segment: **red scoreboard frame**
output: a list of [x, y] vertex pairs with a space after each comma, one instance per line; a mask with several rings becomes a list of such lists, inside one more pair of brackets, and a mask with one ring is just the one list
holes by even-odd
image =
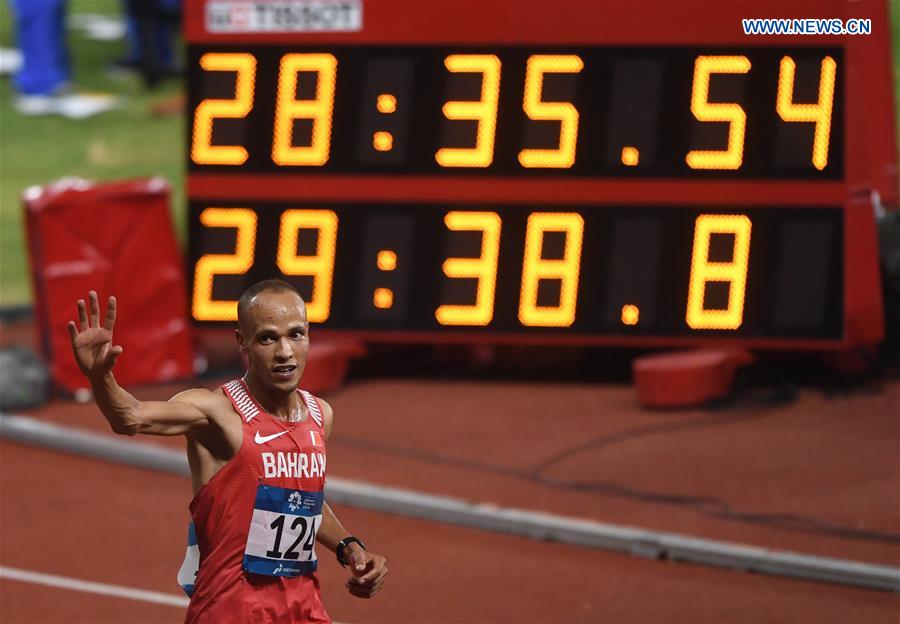
[[[836, 308], [821, 313], [820, 330], [772, 332], [763, 320], [757, 329], [737, 328], [733, 325], [692, 325], [676, 331], [667, 330], [663, 313], [656, 330], [630, 332], [629, 325], [639, 325], [637, 306], [621, 306], [621, 327], [611, 331], [572, 324], [574, 307], [567, 323], [555, 323], [532, 332], [509, 329], [515, 324], [489, 317], [486, 322], [472, 321], [469, 312], [463, 325], [450, 331], [400, 320], [373, 325], [329, 324], [329, 311], [314, 303], [314, 314], [326, 321], [316, 332], [380, 341], [477, 341], [572, 344], [618, 344], [636, 346], [714, 344], [781, 349], [838, 349], [858, 345], [876, 345], [884, 336], [884, 323], [873, 203], [878, 195], [886, 205], [898, 204], [898, 189], [887, 5], [882, 1], [825, 0], [813, 4], [795, 0], [771, 2], [738, 3], [707, 1], [652, 1], [610, 0], [593, 2], [582, 0], [361, 0], [344, 3], [325, 2], [332, 5], [350, 4], [357, 13], [360, 28], [348, 31], [298, 32], [287, 26], [248, 33], [239, 26], [223, 29], [210, 27], [213, 11], [240, 19], [249, 12], [271, 9], [300, 11], [316, 2], [207, 0], [185, 3], [185, 33], [189, 47], [191, 103], [188, 121], [188, 198], [191, 205], [191, 231], [189, 257], [189, 281], [194, 284], [194, 299], [198, 298], [198, 268], [204, 257], [228, 255], [228, 247], [240, 246], [241, 227], [232, 220], [219, 221], [218, 228], [232, 232], [225, 242], [213, 243], [204, 238], [205, 228], [216, 227], [215, 217], [203, 221], [202, 211], [214, 208], [221, 214], [238, 209], [253, 211], [252, 236], [262, 236], [265, 231], [261, 221], [264, 212], [281, 211], [283, 224], [287, 207], [334, 208], [325, 212], [356, 217], [368, 207], [374, 212], [389, 206], [412, 206], [410, 214], [425, 211], [423, 201], [435, 214], [495, 207], [496, 212], [479, 212], [479, 220], [486, 214], [509, 221], [524, 206], [552, 206], [551, 223], [542, 233], [566, 231], [567, 225], [552, 221], [562, 213], [565, 218], [576, 213], [566, 212], [568, 206], [586, 216], [575, 216], [579, 237], [590, 228], [589, 215], [603, 213], [606, 206], [619, 211], [652, 206], [652, 215], [662, 215], [656, 229], [678, 228], [678, 221], [666, 221], [666, 214], [685, 213], [695, 222], [693, 258], [689, 248], [685, 253], [691, 268], [691, 289], [698, 250], [696, 240], [703, 220], [713, 234], [707, 233], [702, 259], [707, 268], [728, 261], [712, 259], [712, 235], [724, 232], [730, 236], [732, 263], [738, 262], [741, 237], [745, 234], [749, 244], [749, 221], [745, 232], [738, 220], [744, 214], [759, 215], [758, 223], [772, 222], [772, 239], [784, 241], [802, 238], [804, 224], [811, 223], [822, 232], [833, 232], [836, 241], [830, 266], [833, 273], [822, 288], [831, 294], [821, 296], [820, 307]], [[198, 142], [198, 115], [202, 103], [214, 96], [198, 84], [199, 66], [205, 53], [253, 56], [253, 71], [246, 74], [253, 80], [258, 95], [266, 85], [275, 91], [274, 63], [286, 54], [337, 57], [349, 64], [355, 55], [357, 64], [365, 63], [372, 50], [403, 50], [420, 55], [433, 54], [445, 58], [456, 52], [473, 52], [496, 60], [504, 49], [504, 63], [520, 54], [545, 51], [556, 60], [584, 57], [611, 48], [633, 55], [645, 50], [652, 56], [692, 55], [692, 59], [707, 53], [722, 58], [752, 58], [764, 64], [770, 55], [780, 56], [785, 49], [798, 58], [805, 50], [821, 52], [820, 58], [837, 58], [837, 80], [834, 84], [834, 99], [833, 146], [829, 157], [831, 166], [821, 177], [806, 173], [796, 175], [776, 173], [771, 159], [760, 157], [749, 163], [758, 173], [746, 175], [716, 174], [692, 176], [661, 170], [635, 176], [585, 172], [577, 175], [557, 175], [557, 170], [544, 170], [532, 175], [499, 167], [492, 175], [473, 168], [436, 172], [434, 163], [410, 166], [409, 171], [387, 172], [383, 169], [354, 166], [326, 168], [306, 163], [285, 167], [274, 166], [250, 145], [266, 127], [260, 122], [234, 136], [211, 130], [216, 115], [208, 116], [207, 136], [199, 142], [217, 150], [221, 145], [244, 144], [244, 161], [205, 167], [193, 154]], [[750, 18], [869, 19], [872, 27], [869, 35], [744, 35], [741, 20]], [[255, 240], [254, 265], [275, 266], [276, 244], [280, 255], [283, 242], [273, 229], [269, 240]], [[254, 272], [244, 269], [247, 280], [234, 282], [234, 288], [213, 290], [213, 274], [209, 274], [207, 298], [229, 306]], [[792, 280], [772, 274], [765, 279], [755, 278], [757, 293], [776, 289], [776, 281], [782, 291], [792, 290]], [[337, 265], [332, 254], [329, 281], [344, 257], [365, 252], [367, 238], [352, 239], [361, 246], [353, 248], [346, 244], [339, 250]], [[220, 74], [230, 75], [231, 95], [215, 96], [229, 100], [239, 100], [239, 70], [228, 66]], [[464, 224], [456, 229], [482, 231], [482, 255], [491, 226]], [[532, 318], [541, 319], [537, 293], [541, 274], [534, 278]], [[735, 291], [735, 282], [731, 282], [720, 307], [733, 311], [730, 295]], [[429, 131], [420, 119], [411, 121], [413, 134], [425, 136]], [[618, 318], [620, 301], [607, 302], [600, 297], [595, 303], [599, 308], [615, 305], [614, 317]], [[792, 321], [791, 309], [771, 312], [789, 326]], [[295, 264], [303, 258], [297, 247], [300, 235], [295, 231], [292, 254]], [[346, 283], [360, 264], [345, 260]], [[313, 99], [311, 95], [303, 96], [295, 82], [291, 87], [293, 100]], [[605, 241], [621, 248], [627, 260], [628, 235], [620, 241]], [[499, 305], [502, 283], [494, 284], [490, 292], [492, 314], [496, 287]], [[193, 306], [195, 321], [226, 321], [230, 318], [201, 317]], [[455, 260], [478, 258], [478, 252], [457, 252]], [[532, 264], [540, 266], [544, 243], [540, 241]], [[743, 306], [747, 274], [745, 257], [743, 280], [740, 291]], [[722, 230], [715, 224], [724, 212], [729, 220]], [[778, 221], [781, 211], [793, 215], [791, 223]], [[564, 127], [559, 110], [548, 117]], [[565, 251], [560, 252], [564, 261], [569, 253], [569, 238], [565, 238]], [[821, 216], [821, 223], [804, 220], [805, 215]], [[526, 318], [519, 303], [519, 320], [528, 325]], [[465, 270], [456, 274], [470, 279], [475, 276]], [[565, 289], [564, 277], [558, 296], [561, 303]], [[792, 258], [783, 251], [771, 252], [781, 258]], [[775, 260], [759, 262], [773, 270]], [[519, 114], [522, 107], [522, 87], [519, 83]], [[317, 246], [322, 243], [324, 229], [319, 229]], [[264, 56], [273, 56], [272, 64], [264, 65]], [[442, 92], [439, 96], [446, 102], [454, 98]], [[339, 117], [338, 105], [332, 103], [335, 119]], [[753, 231], [766, 235], [762, 224]], [[445, 213], [446, 228], [454, 227]], [[481, 297], [482, 283], [479, 279], [477, 298]], [[723, 69], [727, 74], [748, 71]], [[452, 271], [444, 267], [445, 276], [453, 277]], [[641, 281], [627, 276], [618, 281]], [[242, 116], [231, 111], [224, 118]], [[230, 269], [226, 273], [233, 276], [241, 271]], [[414, 242], [424, 234], [409, 235]], [[618, 227], [617, 220], [603, 224]], [[355, 299], [344, 297], [344, 306]], [[263, 137], [271, 146], [271, 134]], [[714, 270], [708, 281], [715, 282]], [[786, 295], [788, 302], [799, 300]], [[666, 266], [666, 258], [656, 262]], [[481, 67], [482, 78], [489, 76]], [[582, 252], [580, 237], [577, 253]], [[462, 114], [458, 119], [473, 119]], [[679, 316], [686, 317], [682, 306]], [[709, 95], [710, 104], [717, 96]], [[622, 162], [627, 158], [623, 147]], [[366, 90], [360, 85], [358, 95]], [[478, 100], [478, 96], [461, 99]], [[495, 281], [497, 261], [494, 257]], [[505, 109], [500, 101], [501, 116]], [[427, 283], [420, 279], [419, 288]], [[486, 88], [482, 80], [482, 96]], [[558, 97], [551, 102], [567, 99]], [[328, 123], [332, 122], [330, 109]]]

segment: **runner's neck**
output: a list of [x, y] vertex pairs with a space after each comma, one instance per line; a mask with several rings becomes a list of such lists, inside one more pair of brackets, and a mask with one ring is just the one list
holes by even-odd
[[245, 374], [243, 380], [250, 395], [264, 411], [285, 422], [297, 422], [303, 419], [302, 401], [299, 392], [295, 389], [285, 394], [268, 392], [253, 380], [250, 376]]

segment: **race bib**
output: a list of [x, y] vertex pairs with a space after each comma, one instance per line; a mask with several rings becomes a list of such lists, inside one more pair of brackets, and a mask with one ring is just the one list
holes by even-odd
[[312, 574], [317, 568], [317, 559], [315, 551], [316, 536], [322, 521], [323, 492], [311, 492], [259, 485], [257, 491], [243, 562], [243, 569], [250, 573], [273, 576], [296, 576]]

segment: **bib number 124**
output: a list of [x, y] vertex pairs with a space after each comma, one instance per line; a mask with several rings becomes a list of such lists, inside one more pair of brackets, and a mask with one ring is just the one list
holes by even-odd
[[[275, 531], [274, 543], [271, 549], [266, 552], [266, 557], [290, 560], [299, 560], [301, 556], [301, 550], [306, 552], [303, 560], [311, 560], [317, 532], [316, 517], [295, 516], [290, 522], [289, 527], [285, 529], [286, 515], [280, 515], [268, 526]], [[281, 551], [282, 543], [294, 538], [285, 551]]]

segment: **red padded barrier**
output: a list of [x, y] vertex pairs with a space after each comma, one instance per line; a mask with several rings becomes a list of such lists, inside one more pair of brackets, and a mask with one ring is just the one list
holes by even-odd
[[641, 404], [648, 407], [683, 407], [700, 406], [712, 400], [726, 396], [729, 392], [737, 369], [752, 363], [754, 359], [750, 353], [742, 350], [712, 349], [702, 349], [649, 355], [637, 358], [632, 365], [637, 393]]
[[87, 384], [75, 364], [66, 327], [68, 320], [77, 320], [75, 302], [80, 298], [87, 300], [89, 289], [98, 291], [103, 314], [109, 294], [118, 297], [118, 317], [114, 335], [115, 343], [125, 347], [115, 369], [116, 378], [125, 385], [164, 381], [193, 375], [193, 352], [188, 314], [183, 263], [174, 235], [169, 212], [169, 185], [159, 178], [99, 184], [77, 179], [65, 179], [42, 188], [32, 187], [23, 193], [35, 300], [35, 317], [41, 331], [44, 350], [56, 388], [71, 392]]

